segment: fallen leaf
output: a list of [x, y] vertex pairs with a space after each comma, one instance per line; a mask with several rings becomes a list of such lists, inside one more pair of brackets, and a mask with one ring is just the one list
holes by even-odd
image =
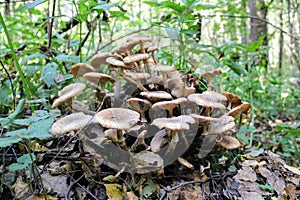
[[254, 182], [257, 180], [256, 174], [254, 170], [250, 167], [243, 167], [242, 169], [238, 170], [238, 172], [233, 178], [236, 180], [240, 180]]
[[122, 188], [122, 186], [118, 184], [104, 184], [106, 188], [106, 192], [109, 199], [112, 200], [121, 200], [123, 199], [122, 195], [122, 191], [121, 193], [120, 188]]
[[300, 176], [300, 170], [294, 167], [284, 164], [284, 168], [285, 168], [290, 171]]
[[138, 197], [131, 191], [129, 192], [127, 192], [127, 196], [128, 200], [138, 200]]
[[241, 197], [237, 199], [241, 200], [264, 200], [264, 198], [260, 194], [256, 192], [240, 191], [239, 192], [241, 196]]
[[21, 177], [18, 177], [16, 181], [12, 186], [11, 188], [14, 190], [15, 194], [15, 198], [19, 199], [24, 198], [25, 195], [29, 194], [29, 186], [28, 184], [23, 182]]
[[55, 191], [56, 195], [60, 198], [64, 198], [65, 196], [65, 194], [68, 189], [67, 180], [67, 176], [61, 175], [56, 176], [52, 176], [49, 172], [44, 172], [41, 176], [43, 180], [43, 184], [45, 189], [49, 192], [51, 191]]

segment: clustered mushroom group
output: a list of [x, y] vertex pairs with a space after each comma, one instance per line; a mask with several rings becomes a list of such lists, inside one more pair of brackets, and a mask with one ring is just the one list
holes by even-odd
[[[203, 137], [214, 134], [219, 136], [217, 142], [219, 146], [228, 149], [240, 148], [242, 144], [236, 139], [226, 134], [236, 128], [235, 118], [247, 113], [250, 108], [250, 104], [241, 100], [237, 95], [227, 92], [220, 93], [213, 90], [213, 78], [223, 72], [219, 70], [209, 71], [195, 78], [179, 74], [175, 67], [159, 63], [155, 56], [155, 52], [158, 48], [150, 45], [153, 39], [149, 36], [137, 36], [128, 39], [110, 52], [100, 53], [93, 57], [91, 64], [79, 63], [70, 68], [70, 72], [82, 82], [74, 83], [67, 86], [62, 89], [52, 104], [52, 108], [65, 104], [73, 113], [57, 120], [52, 127], [52, 135], [64, 134], [81, 129], [81, 137], [84, 141], [89, 140], [86, 144], [87, 151], [93, 149], [103, 157], [108, 156], [96, 150], [97, 146], [115, 145], [126, 153], [130, 152], [133, 158], [129, 158], [127, 165], [134, 165], [138, 173], [146, 173], [148, 169], [162, 170], [163, 165], [170, 161], [170, 156], [180, 148], [187, 149], [199, 136]], [[88, 87], [94, 90], [97, 108], [92, 111], [84, 100], [80, 101], [76, 100], [76, 96], [81, 95]], [[97, 130], [92, 137], [87, 137], [89, 129], [83, 129], [89, 124], [97, 124], [103, 131]], [[207, 85], [207, 91], [198, 94], [199, 80], [203, 80]], [[194, 135], [199, 135], [190, 141], [189, 132], [194, 126]], [[180, 157], [182, 153], [177, 156], [179, 162], [186, 166], [190, 166]], [[111, 75], [101, 73], [106, 65]], [[107, 90], [107, 84], [114, 85], [113, 89]]]

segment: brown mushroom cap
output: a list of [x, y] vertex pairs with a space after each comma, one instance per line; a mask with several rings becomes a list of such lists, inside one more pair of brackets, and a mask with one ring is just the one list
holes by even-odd
[[134, 43], [139, 44], [137, 43], [144, 42], [150, 42], [152, 41], [152, 37], [150, 36], [136, 36], [128, 38], [126, 42], [130, 43], [128, 44]]
[[148, 73], [139, 72], [135, 73], [130, 72], [125, 74], [127, 75], [133, 79], [134, 80], [142, 79], [146, 79], [150, 78], [151, 75]]
[[173, 109], [178, 106], [178, 105], [182, 103], [187, 102], [187, 99], [185, 98], [178, 98], [180, 99], [176, 99], [169, 101], [164, 101], [158, 102], [154, 104], [153, 104], [151, 108], [155, 110], [156, 109], [161, 109], [168, 110], [169, 112], [169, 116], [172, 117], [173, 115]]
[[194, 118], [194, 119], [200, 123], [205, 123], [216, 122], [220, 119], [219, 118], [215, 118], [206, 116], [204, 116], [197, 114], [192, 113], [192, 114], [189, 115]]
[[129, 129], [139, 121], [140, 115], [138, 112], [129, 109], [121, 108], [109, 108], [101, 111], [96, 114], [96, 121], [100, 123], [103, 127], [115, 129], [120, 130], [127, 130]]
[[191, 124], [195, 123], [195, 121], [191, 116], [185, 115], [181, 115], [181, 116], [169, 118], [158, 118], [153, 121], [152, 124], [153, 125], [157, 126], [160, 129], [165, 128], [173, 131], [182, 130], [189, 130], [189, 125], [187, 124]]
[[200, 75], [200, 79], [207, 78], [209, 79], [213, 77], [222, 73], [222, 71], [220, 69], [216, 69], [218, 70], [208, 71]]
[[108, 63], [106, 61], [107, 58], [112, 56], [112, 53], [110, 52], [103, 52], [105, 53], [100, 53], [95, 55], [92, 59], [91, 64], [95, 69], [100, 68], [101, 65], [103, 64], [107, 65]]
[[235, 126], [234, 118], [230, 116], [224, 115], [220, 117], [218, 121], [210, 123], [208, 127], [208, 134], [216, 134], [225, 132], [233, 129]]
[[81, 112], [77, 113], [74, 113], [66, 116], [56, 121], [52, 126], [52, 128], [51, 133], [55, 135], [60, 134], [64, 134], [69, 132], [72, 131], [80, 129], [87, 125], [90, 120], [91, 120], [93, 116], [89, 115], [86, 115]]
[[251, 107], [250, 103], [244, 102], [242, 104], [236, 107], [235, 107], [227, 113], [227, 116], [231, 116], [235, 118], [239, 115], [242, 114], [247, 114], [248, 111]]
[[170, 90], [172, 90], [176, 88], [184, 88], [185, 86], [185, 85], [182, 79], [180, 78], [171, 78], [173, 79], [168, 79], [167, 81], [167, 85]]
[[147, 98], [148, 99], [152, 101], [158, 101], [164, 99], [172, 99], [172, 96], [168, 93], [164, 91], [150, 91], [146, 92], [141, 92], [140, 95]]
[[137, 62], [148, 59], [149, 58], [150, 58], [149, 54], [142, 54], [138, 53], [140, 54], [135, 54], [126, 56], [123, 60], [124, 63], [127, 64], [135, 62]]
[[172, 89], [171, 94], [178, 98], [181, 97], [186, 97], [196, 92], [196, 89], [193, 87], [180, 87]]
[[120, 60], [115, 57], [108, 57], [106, 60], [107, 63], [113, 66], [120, 67], [124, 67], [125, 68], [126, 67], [124, 62]]
[[103, 90], [105, 89], [105, 83], [108, 82], [114, 83], [115, 81], [112, 77], [106, 74], [95, 72], [90, 72], [85, 74], [84, 73], [83, 78], [90, 82], [95, 83], [100, 83], [102, 91]]
[[228, 92], [224, 92], [222, 93], [225, 97], [226, 96], [227, 99], [230, 105], [230, 108], [233, 108], [238, 106], [242, 104], [242, 100], [241, 99], [238, 95]]
[[239, 140], [233, 137], [226, 135], [224, 136], [222, 136], [222, 138], [220, 142], [219, 141], [218, 145], [224, 148], [229, 150], [239, 148], [243, 145], [239, 142]]
[[227, 100], [226, 96], [223, 95], [217, 92], [213, 91], [206, 91], [201, 94], [201, 98], [202, 98], [208, 101], [215, 102], [224, 102], [224, 104]]
[[226, 107], [222, 104], [217, 102], [211, 101], [205, 99], [202, 94], [198, 94], [198, 93], [196, 94], [191, 94], [187, 97], [189, 101], [195, 102], [198, 105], [205, 107], [216, 108], [224, 110], [226, 110]]
[[75, 77], [80, 77], [84, 75], [85, 73], [90, 72], [94, 72], [95, 70], [91, 65], [83, 63], [78, 63], [76, 64], [72, 66], [71, 65], [70, 71], [73, 75]]
[[155, 47], [151, 46], [152, 47], [147, 47], [146, 50], [147, 53], [153, 52], [157, 50], [159, 48]]
[[162, 72], [171, 72], [176, 70], [177, 69], [173, 66], [163, 65], [155, 65], [151, 66], [151, 68], [153, 71]]
[[74, 83], [65, 87], [60, 91], [58, 93], [59, 97], [53, 101], [52, 108], [54, 108], [70, 99], [80, 94], [86, 87], [86, 85], [82, 83]]
[[152, 104], [150, 101], [143, 99], [135, 98], [131, 98], [127, 100], [128, 105], [134, 110], [138, 112], [144, 112], [150, 109], [150, 108]]

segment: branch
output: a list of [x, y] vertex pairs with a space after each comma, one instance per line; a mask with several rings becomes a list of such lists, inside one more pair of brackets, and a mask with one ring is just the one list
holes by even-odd
[[290, 34], [286, 31], [282, 29], [278, 26], [277, 26], [270, 22], [266, 20], [259, 17], [250, 16], [238, 15], [225, 15], [223, 14], [219, 15], [216, 14], [212, 15], [207, 15], [202, 17], [215, 17], [219, 16], [219, 17], [236, 18], [246, 18], [258, 20], [270, 25], [276, 29], [280, 30], [283, 33], [295, 39], [296, 40], [300, 40], [300, 38]]

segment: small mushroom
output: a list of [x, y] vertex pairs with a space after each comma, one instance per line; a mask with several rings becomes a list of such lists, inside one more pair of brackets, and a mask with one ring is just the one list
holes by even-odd
[[178, 105], [182, 103], [187, 102], [187, 99], [185, 98], [178, 98], [180, 99], [176, 99], [169, 101], [164, 101], [158, 102], [154, 104], [153, 104], [151, 108], [155, 110], [156, 109], [163, 109], [168, 111], [169, 117], [173, 117], [173, 109], [178, 106]]
[[[226, 110], [226, 107], [222, 104], [218, 102], [213, 101], [209, 101], [214, 99], [215, 98], [208, 99], [207, 96], [205, 96], [201, 94], [195, 93], [196, 94], [191, 94], [187, 97], [189, 101], [191, 101], [197, 104], [198, 105], [202, 106], [208, 109], [213, 108], [221, 109], [222, 110]], [[210, 113], [206, 114], [207, 115]]]
[[128, 75], [131, 79], [135, 80], [138, 88], [143, 91], [147, 91], [147, 90], [143, 85], [141, 81], [142, 79], [146, 79], [150, 78], [150, 74], [148, 73], [127, 73], [124, 75]]
[[81, 129], [82, 128], [85, 126], [92, 120], [93, 116], [89, 115], [86, 115], [81, 112], [77, 113], [76, 113], [68, 115], [56, 121], [52, 126], [51, 133], [55, 135], [68, 133], [68, 132]]
[[229, 110], [242, 104], [242, 100], [241, 99], [238, 95], [228, 92], [225, 92], [221, 93], [225, 96], [226, 96], [228, 102], [227, 107], [228, 111]]
[[144, 150], [148, 150], [149, 148], [149, 147], [145, 142], [145, 140], [144, 140], [147, 133], [147, 130], [142, 131], [141, 133], [139, 133], [137, 138], [133, 145], [131, 147], [131, 151], [135, 151], [138, 147], [142, 146], [146, 149]]
[[[185, 115], [181, 115], [181, 116], [170, 118], [158, 118], [154, 120], [153, 119], [152, 125], [154, 125], [158, 127], [160, 129], [164, 128], [171, 131], [171, 142], [169, 148], [167, 149], [166, 156], [174, 151], [179, 140], [178, 131], [187, 130], [189, 130], [189, 124], [191, 124], [195, 123], [195, 121], [191, 116]], [[188, 142], [185, 137], [183, 133], [182, 136], [182, 137], [188, 147]]]
[[209, 71], [202, 74], [201, 75], [199, 78], [199, 79], [203, 79], [203, 78], [207, 79], [208, 85], [208, 90], [211, 91], [213, 87], [212, 80], [213, 77], [222, 73], [222, 71], [218, 69], [218, 70]]
[[105, 86], [106, 82], [109, 82], [114, 83], [115, 81], [112, 77], [106, 74], [95, 72], [90, 72], [85, 74], [84, 73], [83, 78], [90, 82], [95, 83], [100, 83], [101, 90], [105, 91]]
[[110, 52], [103, 52], [105, 53], [100, 53], [95, 55], [92, 59], [91, 64], [95, 69], [100, 68], [101, 65], [103, 64], [107, 65], [108, 63], [107, 64], [106, 60], [108, 57], [112, 57], [114, 55]]
[[54, 108], [60, 105], [65, 102], [67, 102], [69, 106], [71, 106], [71, 102], [72, 98], [80, 94], [86, 87], [86, 85], [82, 83], [74, 83], [65, 87], [60, 91], [58, 93], [59, 97], [53, 101], [52, 108]]
[[126, 64], [130, 64], [135, 62], [138, 63], [139, 68], [141, 69], [141, 61], [149, 59], [150, 55], [149, 57], [149, 54], [142, 54], [138, 53], [138, 54], [129, 55], [124, 58], [123, 61]]
[[100, 123], [103, 127], [107, 128], [116, 129], [117, 131], [118, 141], [119, 139], [121, 146], [124, 148], [126, 146], [125, 141], [122, 130], [127, 130], [129, 129], [139, 121], [140, 115], [138, 112], [129, 109], [119, 108], [110, 108], [102, 110], [95, 115], [96, 119], [96, 122]]
[[247, 114], [247, 113], [251, 107], [251, 105], [249, 103], [245, 102], [242, 103], [242, 104], [236, 107], [235, 107], [228, 112], [227, 115], [228, 116], [233, 116], [231, 117], [235, 118], [239, 115], [243, 114]]
[[78, 63], [76, 64], [72, 66], [71, 65], [70, 71], [73, 75], [75, 77], [82, 77], [85, 73], [90, 72], [94, 72], [95, 70], [91, 65], [83, 63]]
[[233, 129], [235, 126], [234, 118], [230, 116], [224, 115], [220, 117], [218, 121], [210, 123], [208, 127], [208, 134], [217, 134], [225, 132]]
[[149, 91], [145, 92], [141, 92], [140, 95], [150, 100], [151, 101], [155, 101], [172, 99], [172, 96], [168, 93], [164, 91]]
[[158, 48], [156, 47], [147, 47], [146, 50], [147, 53], [151, 53], [152, 58], [154, 62], [154, 64], [157, 64], [158, 63], [154, 55], [154, 52], [157, 51]]
[[176, 97], [178, 98], [181, 97], [186, 97], [196, 92], [196, 89], [193, 87], [179, 87], [172, 89], [171, 94]]
[[164, 85], [165, 88], [167, 88], [167, 73], [177, 70], [176, 69], [174, 66], [160, 65], [153, 65], [152, 68], [153, 71], [161, 72], [163, 77]]
[[144, 43], [146, 42], [150, 42], [152, 41], [152, 37], [150, 36], [134, 36], [136, 37], [132, 37], [127, 39], [127, 44], [128, 42], [129, 46], [133, 46], [133, 48], [136, 44], [140, 44], [140, 49], [142, 53], [145, 53]]
[[239, 141], [239, 140], [231, 136], [225, 135], [224, 137], [223, 135], [219, 143], [217, 144], [220, 146], [228, 150], [236, 149], [241, 147], [242, 145]]
[[147, 119], [145, 117], [145, 112], [150, 109], [150, 108], [152, 104], [150, 101], [143, 99], [135, 98], [131, 98], [127, 100], [127, 102], [131, 109], [132, 109], [140, 113], [141, 117], [141, 122], [147, 122]]

